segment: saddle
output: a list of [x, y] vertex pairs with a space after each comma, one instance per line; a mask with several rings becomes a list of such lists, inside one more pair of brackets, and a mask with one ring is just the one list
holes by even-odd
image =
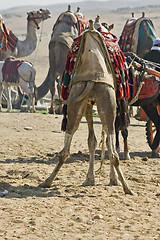
[[[157, 77], [155, 76], [148, 75], [143, 78], [143, 84], [138, 96], [138, 99], [141, 99], [153, 97], [155, 95], [156, 95], [159, 90], [159, 82]], [[139, 87], [140, 82], [139, 81], [139, 75], [135, 76], [133, 72], [134, 71], [136, 71], [133, 69], [131, 70], [132, 74], [131, 82], [129, 82], [130, 86], [130, 94], [133, 98], [135, 96]]]
[[[53, 27], [52, 32], [52, 36], [57, 25], [61, 24], [59, 23], [64, 23], [64, 22], [69, 25], [73, 25], [73, 26], [75, 25], [78, 30], [79, 34], [81, 34], [89, 25], [88, 21], [84, 15], [78, 13], [70, 12], [72, 11], [67, 11], [63, 13], [57, 18], [56, 22]], [[70, 21], [65, 19], [65, 16], [69, 16], [70, 17]]]
[[13, 57], [8, 57], [5, 61], [2, 68], [3, 81], [7, 82], [8, 83], [18, 83], [19, 78], [18, 77], [18, 67], [25, 61], [23, 60], [17, 60]]
[[132, 18], [127, 20], [124, 27], [119, 40], [119, 45], [123, 52], [130, 52], [139, 53], [139, 57], [141, 55], [144, 55], [145, 52], [149, 51], [152, 45], [153, 40], [156, 38], [155, 29], [152, 21], [149, 19], [145, 17], [141, 17], [137, 19], [136, 18]]
[[155, 63], [150, 62], [146, 60], [139, 58], [136, 54], [132, 53], [125, 53], [127, 63], [132, 67], [129, 67], [129, 73], [130, 77], [129, 79], [130, 95], [130, 99], [135, 99], [135, 100], [153, 97], [153, 96], [157, 94], [159, 90], [159, 84], [160, 72], [156, 70], [155, 69]]

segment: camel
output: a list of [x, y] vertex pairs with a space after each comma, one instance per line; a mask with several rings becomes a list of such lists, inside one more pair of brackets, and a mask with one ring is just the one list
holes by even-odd
[[[128, 118], [126, 122], [122, 121], [120, 116], [123, 115], [128, 112], [128, 103], [124, 98], [120, 100], [117, 100], [117, 111], [118, 115], [116, 118], [115, 124], [116, 136], [116, 149], [118, 153], [120, 152], [119, 141], [119, 131], [121, 128], [121, 132], [124, 140], [124, 159], [130, 159], [128, 144], [127, 140], [128, 132], [126, 127], [129, 123], [129, 117], [127, 113]], [[108, 24], [101, 23], [99, 14], [97, 16], [94, 23], [94, 25], [95, 29], [100, 30], [100, 32], [106, 33], [109, 32], [109, 29], [107, 28]], [[101, 161], [103, 164], [104, 158], [104, 146], [103, 148], [104, 143], [105, 142], [101, 141], [102, 145]], [[108, 36], [111, 40], [118, 41], [118, 39], [115, 35], [111, 34], [108, 34]], [[102, 139], [106, 138], [105, 137], [105, 133], [106, 132], [102, 131]], [[99, 172], [101, 168], [100, 166], [100, 169], [97, 171]], [[109, 26], [113, 26], [113, 23], [112, 25]]]
[[[7, 106], [7, 112], [9, 112], [12, 110], [11, 93], [11, 86], [19, 86], [27, 93], [29, 98], [28, 103], [28, 110], [32, 110], [32, 112], [36, 111], [35, 110], [35, 100], [34, 93], [35, 83], [35, 79], [36, 71], [32, 64], [23, 60], [17, 60], [14, 58], [7, 58], [6, 61], [0, 61], [0, 112], [2, 109], [1, 102], [3, 89], [5, 89], [6, 94]], [[10, 61], [12, 64], [16, 64], [11, 68], [14, 69], [14, 73], [10, 73], [10, 79], [4, 76], [9, 74], [8, 72], [4, 70], [8, 62], [10, 65]], [[31, 108], [32, 105], [32, 109]]]
[[78, 128], [81, 118], [85, 115], [87, 120], [89, 133], [88, 136], [88, 145], [90, 156], [89, 168], [86, 177], [86, 179], [83, 184], [84, 186], [95, 185], [94, 164], [95, 156], [95, 151], [97, 143], [93, 127], [92, 102], [96, 103], [98, 111], [102, 124], [103, 129], [107, 135], [107, 145], [109, 153], [110, 165], [110, 185], [117, 185], [120, 179], [124, 192], [127, 194], [133, 194], [126, 181], [119, 166], [119, 157], [116, 151], [115, 144], [115, 131], [114, 126], [116, 114], [116, 98], [114, 82], [114, 76], [111, 62], [104, 42], [101, 34], [96, 30], [94, 28], [92, 19], [88, 23], [90, 23], [89, 29], [82, 33], [80, 46], [74, 69], [72, 73], [72, 83], [69, 98], [62, 102], [68, 105], [67, 106], [68, 119], [63, 148], [59, 155], [59, 160], [55, 168], [51, 174], [40, 186], [43, 187], [50, 187], [53, 181], [63, 164], [69, 156], [70, 152], [70, 147], [73, 135]]
[[[14, 49], [12, 47], [12, 49], [8, 46], [7, 45], [7, 49], [3, 49], [1, 53], [0, 60], [4, 60], [9, 56], [13, 56], [17, 58], [19, 58], [30, 55], [35, 49], [37, 44], [37, 34], [36, 32], [39, 27], [40, 22], [41, 22], [51, 17], [51, 14], [49, 10], [47, 9], [40, 9], [40, 10], [27, 13], [28, 17], [27, 18], [28, 23], [27, 24], [27, 34], [25, 40], [22, 41], [18, 39], [16, 45]], [[3, 27], [5, 27], [4, 24], [3, 22]]]
[[81, 19], [86, 22], [82, 26], [86, 25], [86, 27], [88, 23], [84, 16], [80, 13], [80, 8], [78, 8], [76, 13], [75, 14], [72, 10], [71, 12], [71, 6], [69, 5], [67, 11], [61, 14], [60, 15], [57, 20], [54, 26], [49, 45], [49, 68], [47, 76], [45, 80], [37, 89], [37, 94], [36, 101], [37, 101], [46, 95], [49, 90], [50, 90], [51, 94], [51, 106], [49, 110], [49, 113], [54, 113], [54, 104], [55, 86], [56, 80], [58, 84], [58, 93], [60, 99], [61, 97], [61, 80], [62, 76], [65, 66], [69, 49], [73, 43], [73, 39], [78, 36], [81, 32], [82, 30], [80, 26], [80, 23], [79, 19]]
[[[159, 71], [160, 67], [159, 64], [153, 63], [138, 57], [137, 55], [131, 52], [129, 53], [125, 53], [127, 64], [128, 62], [129, 70], [129, 83], [131, 87], [131, 95], [129, 101], [129, 105], [133, 106], [137, 106], [142, 108], [149, 119], [154, 125], [154, 134], [153, 139], [149, 140], [152, 142], [148, 142], [151, 149], [151, 157], [160, 157], [158, 150], [160, 139], [160, 132], [159, 127], [160, 117], [159, 113], [158, 108], [160, 104], [160, 100], [159, 79], [160, 76]], [[128, 154], [129, 156], [128, 139], [127, 141], [128, 136], [128, 132], [127, 128], [124, 128], [122, 133], [123, 139], [125, 139], [127, 146], [125, 150]], [[119, 146], [119, 132], [115, 133], [117, 134], [116, 139]], [[152, 131], [151, 127], [150, 125], [150, 131]], [[146, 90], [149, 89], [149, 91]], [[147, 130], [148, 126], [146, 129]]]
[[[136, 18], [134, 13], [132, 13], [132, 17], [126, 21], [125, 25], [123, 29], [118, 43], [124, 53], [131, 52], [135, 53], [138, 56], [142, 58], [151, 48], [156, 37], [156, 33], [153, 22], [148, 18], [146, 17], [144, 12], [142, 12], [142, 16], [138, 18]], [[125, 151], [124, 153], [125, 159], [130, 159], [129, 151], [127, 141], [128, 136], [128, 132], [127, 128], [121, 132], [124, 140], [126, 143]], [[119, 132], [117, 132], [116, 135], [116, 143], [117, 149], [120, 149], [119, 142]], [[135, 117], [138, 119], [139, 118], [141, 106], [137, 105], [137, 113]], [[133, 107], [134, 106], [130, 105], [129, 110], [129, 115], [133, 117]]]

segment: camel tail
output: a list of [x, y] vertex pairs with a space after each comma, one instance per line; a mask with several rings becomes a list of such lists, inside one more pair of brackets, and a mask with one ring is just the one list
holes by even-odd
[[80, 101], [85, 98], [85, 97], [89, 95], [90, 92], [93, 88], [95, 84], [94, 82], [90, 81], [88, 81], [86, 86], [82, 94], [76, 98], [75, 99], [71, 99], [70, 100], [70, 95], [68, 100], [66, 100], [62, 101], [63, 104], [68, 104], [74, 102]]
[[42, 98], [47, 94], [50, 89], [50, 68], [49, 70], [45, 80], [44, 81], [40, 86], [36, 88], [36, 102]]

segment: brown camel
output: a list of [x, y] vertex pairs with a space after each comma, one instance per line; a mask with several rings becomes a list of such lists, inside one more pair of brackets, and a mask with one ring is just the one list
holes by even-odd
[[[58, 92], [60, 98], [61, 95], [61, 80], [62, 76], [65, 66], [69, 49], [73, 43], [73, 39], [78, 36], [81, 32], [82, 31], [82, 27], [80, 27], [80, 22], [79, 20], [80, 18], [87, 23], [87, 21], [83, 15], [79, 12], [80, 9], [78, 8], [76, 13], [75, 14], [72, 10], [71, 12], [71, 6], [69, 5], [67, 11], [61, 14], [60, 15], [57, 20], [54, 26], [49, 45], [49, 70], [47, 76], [45, 80], [37, 89], [37, 95], [36, 99], [37, 101], [46, 95], [49, 90], [50, 90], [51, 94], [51, 106], [49, 111], [50, 113], [54, 113], [54, 105], [55, 85], [57, 80], [58, 88]], [[84, 23], [83, 26], [85, 25]]]
[[108, 53], [104, 42], [100, 33], [93, 28], [93, 21], [90, 20], [90, 25], [89, 29], [83, 33], [80, 47], [76, 61], [74, 70], [72, 74], [72, 81], [71, 88], [68, 100], [64, 101], [67, 106], [68, 119], [64, 142], [64, 147], [60, 153], [58, 162], [55, 168], [51, 174], [40, 186], [43, 187], [50, 187], [53, 181], [61, 167], [66, 160], [70, 153], [70, 147], [73, 135], [78, 128], [81, 118], [85, 115], [87, 120], [89, 132], [88, 139], [88, 144], [90, 156], [89, 169], [85, 180], [83, 184], [84, 186], [95, 185], [94, 164], [95, 156], [95, 151], [97, 143], [93, 127], [92, 104], [88, 104], [92, 101], [96, 103], [99, 116], [101, 120], [103, 129], [107, 135], [107, 145], [110, 162], [110, 185], [117, 185], [120, 181], [126, 194], [133, 194], [126, 182], [119, 165], [119, 157], [116, 151], [115, 144], [115, 131], [114, 127], [116, 114], [116, 97], [114, 83], [114, 76], [112, 67]]

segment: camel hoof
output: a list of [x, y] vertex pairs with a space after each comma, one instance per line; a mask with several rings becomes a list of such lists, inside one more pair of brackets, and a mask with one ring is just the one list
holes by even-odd
[[59, 108], [55, 109], [55, 114], [60, 115], [64, 114], [63, 113], [62, 107], [57, 107]]
[[126, 160], [130, 160], [130, 156], [128, 152], [126, 153], [124, 153], [124, 155], [123, 159]]
[[118, 180], [114, 179], [116, 180], [110, 180], [109, 184], [107, 185], [110, 186], [121, 186], [121, 182], [117, 179]]
[[154, 158], [160, 158], [160, 154], [157, 150], [156, 148], [156, 150], [152, 150], [152, 152], [151, 157]]
[[128, 188], [126, 189], [124, 189], [125, 194], [134, 195], [134, 192], [132, 191]]
[[49, 188], [51, 185], [50, 181], [48, 180], [50, 179], [46, 179], [43, 183], [39, 184], [38, 187], [45, 188]]
[[54, 112], [53, 108], [49, 108], [49, 114], [54, 114]]
[[83, 186], [95, 186], [96, 184], [95, 185], [95, 180], [90, 180], [86, 179], [82, 185]]

